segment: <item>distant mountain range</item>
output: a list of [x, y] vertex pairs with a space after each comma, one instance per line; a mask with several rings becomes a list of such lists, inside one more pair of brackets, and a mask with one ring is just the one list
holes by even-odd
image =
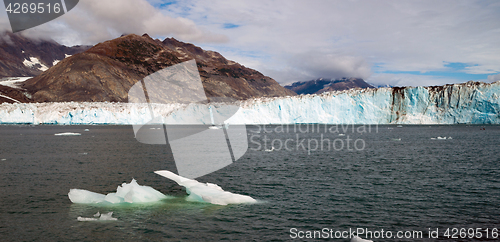
[[79, 46], [69, 47], [61, 45], [54, 41], [48, 40], [39, 40], [26, 38], [20, 34], [14, 34], [10, 32], [0, 33], [0, 78], [7, 77], [22, 77], [35, 76], [40, 74], [60, 61], [67, 57], [84, 51], [90, 48], [92, 46]]
[[239, 100], [260, 97], [294, 96], [294, 92], [284, 88], [271, 78], [266, 76], [255, 70], [251, 69], [225, 58], [217, 52], [204, 50], [192, 44], [182, 42], [172, 38], [168, 38], [164, 40], [153, 39], [146, 34], [140, 36], [132, 34], [124, 36], [98, 44], [90, 48], [86, 47], [68, 47], [60, 45], [52, 41], [33, 41], [16, 34], [6, 33], [2, 45], [3, 51], [9, 54], [7, 59], [0, 55], [0, 77], [15, 76], [37, 76], [19, 84], [17, 89], [0, 85], [0, 102], [13, 102], [12, 99], [22, 102], [64, 102], [68, 101], [89, 102], [127, 102], [129, 88], [146, 76], [167, 67], [192, 59], [196, 60], [198, 68], [207, 97], [229, 97]]
[[339, 91], [351, 89], [356, 88], [374, 88], [373, 86], [367, 83], [363, 79], [357, 78], [352, 78], [330, 79], [321, 78], [309, 81], [301, 82], [296, 82], [284, 87], [293, 91], [298, 94], [318, 94], [326, 92], [335, 91]]

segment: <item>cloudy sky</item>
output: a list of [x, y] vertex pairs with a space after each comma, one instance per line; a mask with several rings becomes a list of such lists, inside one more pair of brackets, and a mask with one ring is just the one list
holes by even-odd
[[[93, 44], [117, 37], [124, 33], [148, 34], [156, 38], [171, 37], [198, 45], [205, 49], [218, 51], [226, 57], [270, 76], [282, 84], [319, 78], [360, 77], [373, 84], [402, 86], [437, 85], [475, 80], [489, 82], [500, 80], [500, 1], [444, 0], [437, 1], [341, 0], [294, 1], [288, 0], [277, 1], [265, 0], [190, 0], [174, 1], [148, 0], [80, 0], [79, 4], [71, 11], [56, 20], [29, 30], [23, 31], [24, 35], [43, 38], [48, 36], [65, 45]], [[7, 16], [1, 5], [0, 28], [10, 30]]]

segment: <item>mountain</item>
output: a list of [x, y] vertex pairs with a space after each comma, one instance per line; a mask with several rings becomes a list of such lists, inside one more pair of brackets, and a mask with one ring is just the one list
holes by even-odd
[[[304, 96], [265, 98], [258, 98], [241, 101], [240, 108], [236, 114], [226, 121], [231, 124], [313, 124], [317, 123], [326, 124], [500, 124], [500, 81], [489, 84], [471, 81], [466, 83], [441, 86], [425, 87], [404, 87], [369, 89], [357, 89]], [[0, 105], [0, 123], [65, 124], [144, 124], [152, 118], [148, 115], [139, 115], [149, 112], [147, 105], [142, 104], [106, 103], [48, 103], [4, 104]], [[183, 106], [166, 104], [158, 107], [167, 117], [175, 121], [184, 122], [186, 117], [195, 119], [200, 108], [192, 105], [189, 110]], [[360, 132], [368, 132], [369, 126], [356, 129]]]
[[79, 46], [69, 47], [59, 44], [52, 40], [39, 40], [27, 38], [19, 33], [14, 34], [10, 32], [0, 33], [0, 78], [7, 77], [14, 77], [35, 76], [40, 74], [68, 56], [87, 50], [91, 46]]
[[319, 94], [325, 92], [335, 91], [348, 90], [354, 88], [374, 88], [373, 86], [367, 83], [363, 79], [357, 78], [328, 79], [319, 78], [319, 79], [303, 82], [296, 82], [284, 87], [293, 91], [298, 94]]
[[87, 102], [127, 102], [129, 88], [146, 76], [170, 66], [192, 59], [196, 60], [198, 68], [207, 97], [229, 97], [239, 100], [260, 97], [292, 96], [296, 94], [279, 85], [276, 81], [255, 70], [243, 66], [235, 62], [227, 60], [217, 52], [204, 50], [194, 45], [178, 41], [172, 38], [168, 38], [163, 41], [150, 38], [146, 33], [142, 36], [131, 34], [98, 44], [86, 51], [64, 59], [56, 65], [37, 76], [23, 83], [22, 87], [30, 93], [34, 102], [66, 102], [70, 101]]

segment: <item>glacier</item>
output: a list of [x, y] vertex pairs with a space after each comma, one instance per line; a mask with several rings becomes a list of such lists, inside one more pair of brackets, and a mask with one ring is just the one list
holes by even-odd
[[[466, 83], [427, 87], [401, 87], [370, 89], [353, 89], [345, 91], [332, 92], [315, 95], [306, 95], [271, 98], [259, 98], [242, 101], [235, 103], [240, 107], [237, 112], [224, 122], [228, 124], [284, 124], [307, 123], [336, 124], [500, 124], [500, 82], [486, 83], [470, 81]], [[67, 125], [90, 124], [111, 124], [124, 125], [145, 124], [151, 121], [150, 110], [148, 104], [136, 103], [109, 103], [72, 102], [68, 103], [0, 103], [0, 124], [52, 124]], [[210, 124], [198, 112], [201, 104], [172, 104], [151, 104], [154, 113], [163, 117], [163, 121], [170, 124], [183, 123], [187, 120], [193, 122]]]

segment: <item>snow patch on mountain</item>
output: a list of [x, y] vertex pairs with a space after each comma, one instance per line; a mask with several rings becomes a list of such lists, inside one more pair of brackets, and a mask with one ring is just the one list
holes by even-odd
[[25, 59], [23, 62], [23, 63], [25, 66], [41, 70], [41, 71], [45, 71], [49, 69], [47, 66], [42, 63], [41, 63], [39, 59], [35, 57], [30, 57], [29, 56], [30, 60]]

